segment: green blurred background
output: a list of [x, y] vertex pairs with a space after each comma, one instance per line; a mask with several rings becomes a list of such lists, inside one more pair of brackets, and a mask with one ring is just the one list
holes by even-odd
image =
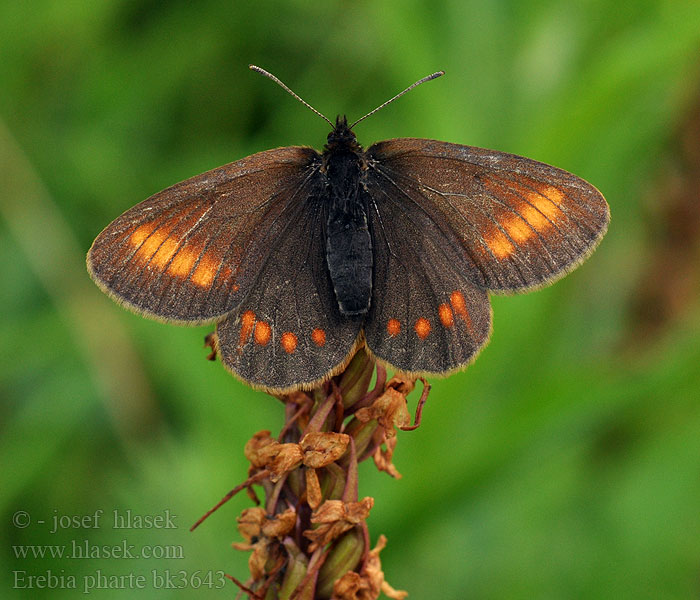
[[[80, 588], [86, 575], [146, 575], [144, 598], [222, 598], [235, 596], [234, 587], [194, 589], [197, 580], [175, 581], [185, 589], [156, 589], [150, 573], [201, 574], [223, 570], [245, 580], [247, 556], [229, 547], [239, 539], [234, 519], [251, 501], [238, 496], [192, 535], [186, 530], [193, 521], [247, 474], [242, 446], [258, 429], [280, 430], [284, 411], [276, 400], [246, 388], [205, 356], [201, 341], [210, 328], [180, 328], [148, 321], [124, 311], [100, 292], [85, 272], [84, 255], [98, 232], [128, 207], [174, 182], [269, 147], [296, 144], [322, 146], [329, 127], [270, 82], [246, 69], [251, 62], [269, 69], [330, 118], [341, 112], [355, 119], [428, 72], [444, 69], [448, 76], [423, 86], [357, 127], [361, 143], [399, 136], [428, 137], [522, 154], [568, 169], [597, 185], [611, 204], [612, 224], [599, 249], [579, 270], [552, 287], [526, 296], [495, 298], [492, 342], [468, 371], [436, 381], [419, 430], [400, 434], [395, 462], [404, 479], [395, 481], [366, 463], [361, 468], [361, 494], [376, 497], [369, 524], [373, 540], [382, 532], [390, 539], [382, 558], [388, 582], [418, 598], [698, 598], [700, 594], [700, 82], [700, 3], [663, 1], [454, 1], [198, 2], [33, 0], [0, 4], [0, 349], [0, 464], [1, 598], [77, 598], [83, 590], [28, 588], [30, 575], [74, 576]], [[18, 545], [69, 545], [73, 542], [182, 548], [184, 558], [87, 560], [17, 557]], [[113, 511], [176, 515], [176, 529], [114, 530], [109, 522]], [[98, 508], [106, 512], [98, 528], [71, 527], [51, 533], [54, 515], [93, 515]], [[122, 599], [135, 595], [131, 589], [92, 591], [91, 597]]]

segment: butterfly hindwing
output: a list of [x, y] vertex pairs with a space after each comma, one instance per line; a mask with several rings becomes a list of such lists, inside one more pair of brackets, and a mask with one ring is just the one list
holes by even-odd
[[427, 213], [443, 231], [450, 231], [457, 236], [467, 257], [480, 272], [476, 283], [492, 291], [522, 291], [552, 282], [576, 266], [592, 251], [607, 229], [609, 209], [602, 195], [587, 182], [565, 171], [527, 158], [490, 150], [424, 139], [403, 138], [378, 142], [366, 151], [379, 185], [395, 188], [402, 196], [408, 206]]
[[88, 254], [88, 268], [95, 281], [111, 296], [137, 312], [168, 321], [205, 322], [220, 318], [235, 308], [250, 290], [256, 276], [256, 267], [270, 251], [271, 241], [280, 225], [279, 216], [289, 204], [298, 203], [310, 177], [317, 172], [320, 156], [312, 148], [286, 147], [259, 153], [184, 181], [154, 195], [121, 215], [98, 236]]
[[370, 195], [370, 218], [374, 247], [374, 288], [371, 306], [365, 326], [366, 345], [376, 357], [403, 371], [423, 374], [446, 373], [471, 361], [488, 339], [491, 326], [491, 308], [485, 288], [477, 283], [481, 277], [475, 266], [467, 260], [456, 238], [448, 231], [443, 231], [435, 220], [418, 205], [408, 201], [402, 191], [370, 173], [367, 182], [367, 189]]
[[361, 320], [341, 316], [326, 263], [324, 234], [327, 206], [312, 189], [306, 189], [306, 201], [284, 212], [279, 220], [286, 225], [275, 237], [274, 245], [264, 263], [259, 266], [259, 276], [252, 291], [234, 312], [217, 325], [218, 351], [224, 364], [236, 375], [250, 384], [277, 393], [300, 388], [309, 388], [329, 378], [349, 361], [360, 338]]

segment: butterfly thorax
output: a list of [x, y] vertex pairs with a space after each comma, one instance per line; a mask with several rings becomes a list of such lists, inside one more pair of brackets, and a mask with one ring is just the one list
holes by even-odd
[[328, 137], [328, 143], [324, 149], [322, 169], [326, 176], [327, 221], [326, 226], [326, 260], [341, 314], [349, 316], [366, 314], [369, 309], [372, 286], [372, 269], [373, 263], [372, 242], [368, 224], [368, 196], [361, 182], [364, 161], [361, 149], [344, 116], [337, 118], [335, 127]]

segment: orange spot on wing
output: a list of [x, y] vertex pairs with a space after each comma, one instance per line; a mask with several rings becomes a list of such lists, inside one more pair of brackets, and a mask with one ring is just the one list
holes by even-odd
[[[173, 228], [174, 224], [170, 223], [156, 229], [159, 224], [155, 221], [139, 226], [129, 238], [129, 243], [137, 249], [135, 257], [145, 262], [153, 258], [161, 246], [165, 242]], [[170, 255], [175, 252], [176, 246], [170, 248], [172, 251]], [[156, 266], [163, 266], [157, 262]]]
[[174, 276], [184, 278], [188, 276], [197, 260], [201, 252], [200, 248], [195, 249], [185, 246], [176, 253], [172, 261], [168, 270], [168, 273]]
[[319, 347], [323, 347], [326, 342], [326, 334], [324, 330], [320, 328], [315, 328], [311, 334], [311, 338], [314, 343]]
[[472, 331], [472, 322], [467, 308], [466, 301], [462, 292], [455, 289], [450, 296], [450, 302], [456, 314], [464, 320], [469, 331]]
[[528, 202], [550, 221], [554, 221], [561, 217], [562, 212], [559, 206], [564, 198], [564, 194], [556, 188], [550, 186], [536, 192], [531, 192], [527, 198]]
[[515, 251], [515, 247], [504, 233], [498, 228], [494, 227], [485, 237], [485, 240], [492, 253], [499, 259], [503, 259], [508, 257]]
[[444, 303], [439, 306], [438, 310], [439, 318], [443, 326], [449, 328], [454, 325], [454, 316], [452, 310], [448, 304]]
[[168, 234], [168, 232], [163, 230], [156, 230], [150, 237], [146, 238], [142, 245], [140, 247], [136, 254], [140, 259], [146, 261], [151, 258], [158, 249]]
[[456, 290], [451, 293], [450, 298], [450, 302], [456, 314], [463, 317], [469, 313], [467, 313], [466, 302], [464, 296], [461, 291]]
[[271, 336], [271, 328], [269, 324], [262, 321], [258, 321], [255, 325], [254, 334], [254, 338], [256, 343], [263, 346], [268, 344], [270, 340]]
[[532, 228], [528, 224], [528, 223], [517, 215], [513, 214], [501, 224], [514, 242], [519, 243], [524, 242], [535, 234]]
[[560, 189], [553, 186], [547, 186], [539, 191], [544, 196], [551, 202], [557, 205], [561, 204], [565, 197], [565, 195]]
[[255, 324], [256, 318], [255, 313], [250, 310], [246, 310], [241, 316], [241, 328], [239, 342], [239, 346], [241, 347], [246, 344], [253, 330]]
[[416, 333], [420, 339], [425, 339], [429, 334], [431, 330], [431, 326], [429, 321], [421, 316], [416, 322], [414, 326]]
[[211, 254], [204, 254], [201, 258], [196, 268], [190, 277], [190, 279], [194, 284], [204, 288], [210, 288], [221, 262], [221, 259]]
[[294, 333], [290, 332], [284, 332], [281, 337], [281, 345], [285, 352], [289, 354], [293, 353], [296, 350], [298, 341], [297, 337]]
[[400, 322], [396, 319], [391, 318], [387, 323], [387, 327], [386, 328], [389, 335], [393, 337], [399, 334], [401, 330], [401, 326]]
[[527, 204], [520, 209], [520, 213], [525, 220], [534, 228], [539, 231], [542, 231], [551, 225], [551, 224], [547, 217], [534, 206]]
[[162, 243], [151, 259], [150, 264], [153, 267], [164, 269], [178, 249], [179, 244], [178, 240], [169, 237], [164, 239]]
[[133, 246], [140, 246], [153, 231], [158, 224], [154, 221], [152, 222], [146, 223], [138, 227], [131, 235], [129, 239], [129, 243]]

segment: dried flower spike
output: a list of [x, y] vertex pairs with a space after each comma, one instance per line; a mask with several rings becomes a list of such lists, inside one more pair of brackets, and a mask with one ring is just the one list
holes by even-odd
[[234, 544], [235, 549], [249, 552], [250, 578], [245, 582], [229, 576], [249, 598], [309, 600], [336, 598], [340, 600], [372, 600], [383, 593], [390, 598], [403, 598], [406, 592], [397, 592], [385, 582], [378, 554], [385, 544], [383, 535], [372, 550], [366, 520], [374, 503], [373, 497], [358, 498], [358, 463], [372, 456], [377, 467], [395, 477], [400, 476], [391, 461], [397, 442], [396, 429], [410, 426], [406, 395], [414, 388], [415, 380], [395, 376], [387, 383], [385, 371], [378, 366], [375, 388], [368, 390], [375, 363], [361, 349], [342, 373], [317, 389], [278, 397], [285, 405], [286, 422], [276, 439], [268, 430], [257, 432], [245, 445], [245, 455], [250, 462], [249, 479], [230, 492], [207, 516], [238, 491], [260, 485], [265, 493], [264, 505], [244, 510], [238, 519], [238, 530], [245, 541]]

